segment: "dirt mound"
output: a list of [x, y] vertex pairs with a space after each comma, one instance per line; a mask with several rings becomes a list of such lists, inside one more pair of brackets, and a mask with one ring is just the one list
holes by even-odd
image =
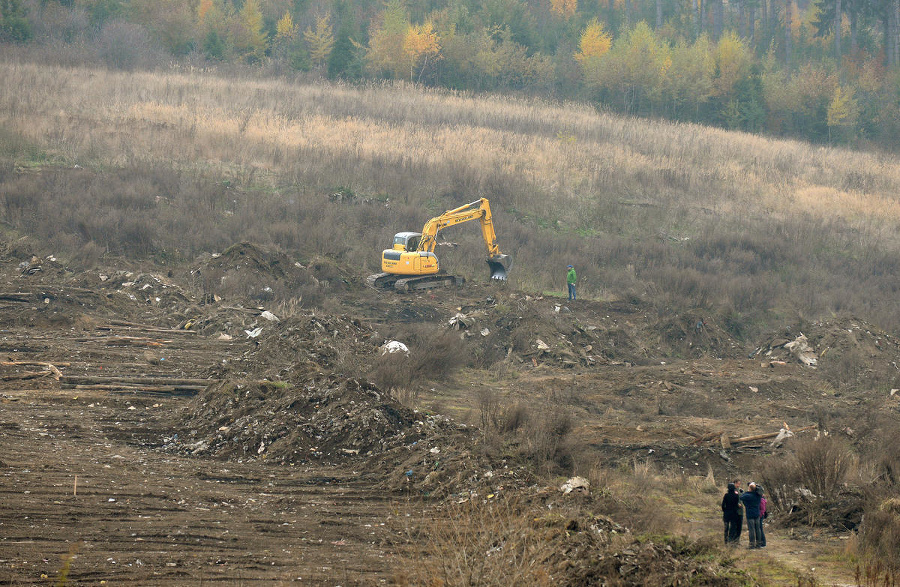
[[313, 302], [326, 292], [344, 291], [350, 288], [351, 281], [341, 268], [332, 261], [322, 258], [316, 258], [305, 264], [291, 258], [283, 253], [267, 250], [250, 243], [245, 242], [231, 246], [220, 254], [205, 255], [199, 259], [189, 276], [203, 292], [204, 301], [214, 301], [224, 297], [249, 299], [263, 302], [296, 298], [311, 298]]
[[865, 390], [881, 387], [900, 387], [900, 340], [863, 320], [855, 318], [838, 318], [833, 320], [809, 323], [796, 328], [787, 329], [767, 338], [751, 355], [774, 364], [796, 363], [811, 369], [818, 369], [836, 387], [850, 386]]
[[535, 366], [542, 365], [569, 368], [624, 364], [638, 365], [655, 363], [659, 358], [713, 357], [732, 358], [743, 356], [745, 352], [742, 346], [711, 318], [689, 313], [663, 319], [639, 301], [625, 302], [564, 301], [558, 298], [503, 292], [459, 307], [454, 314], [445, 318], [445, 324], [460, 331], [462, 335], [479, 348], [478, 354], [486, 364], [506, 359]]
[[311, 378], [300, 385], [278, 384], [266, 381], [242, 383], [228, 382], [206, 391], [193, 402], [185, 423], [191, 428], [185, 438], [171, 440], [172, 447], [194, 454], [234, 458], [264, 459], [281, 463], [299, 464], [313, 460], [334, 463], [356, 456], [367, 456], [390, 447], [419, 440], [423, 434], [415, 428], [416, 417], [414, 413], [386, 397], [370, 384], [358, 380], [324, 376]]
[[252, 340], [255, 344], [238, 359], [219, 364], [211, 374], [218, 378], [239, 381], [247, 378], [266, 379], [288, 385], [306, 385], [308, 378], [337, 372], [346, 377], [363, 376], [378, 356], [378, 348], [381, 342], [377, 332], [364, 322], [352, 317], [321, 314], [303, 314], [282, 319], [269, 312], [239, 308], [224, 308], [217, 318], [229, 317], [223, 325], [208, 318], [199, 320], [193, 327], [208, 330], [224, 327], [235, 337]]

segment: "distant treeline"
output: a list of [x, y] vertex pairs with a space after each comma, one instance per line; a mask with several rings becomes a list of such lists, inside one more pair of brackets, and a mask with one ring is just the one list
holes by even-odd
[[306, 72], [335, 79], [401, 79], [438, 87], [474, 92], [513, 91], [566, 100], [588, 100], [614, 112], [692, 122], [815, 141], [897, 148], [900, 142], [900, 0], [563, 0], [243, 0], [0, 0], [0, 41], [41, 49], [35, 54], [65, 63], [98, 60], [117, 70], [152, 67], [173, 61], [202, 65], [212, 62], [252, 64], [272, 73]]

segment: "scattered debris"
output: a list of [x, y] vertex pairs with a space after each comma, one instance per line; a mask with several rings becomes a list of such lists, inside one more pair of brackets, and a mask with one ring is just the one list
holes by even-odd
[[581, 493], [590, 493], [590, 484], [588, 480], [582, 477], [577, 476], [569, 479], [558, 489], [564, 494], [569, 494], [574, 492]]

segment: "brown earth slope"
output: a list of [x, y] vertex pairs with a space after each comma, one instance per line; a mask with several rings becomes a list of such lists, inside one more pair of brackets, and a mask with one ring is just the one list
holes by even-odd
[[[880, 407], [896, 410], [900, 349], [896, 339], [856, 319], [803, 325], [808, 351], [795, 350], [800, 331], [786, 331], [750, 346], [739, 343], [715, 319], [701, 315], [665, 316], [641, 302], [567, 301], [474, 283], [461, 289], [402, 296], [365, 289], [360, 278], [322, 261], [303, 266], [245, 243], [199, 261], [182, 273], [111, 269], [88, 273], [72, 272], [52, 258], [39, 259], [7, 251], [0, 267], [0, 462], [0, 583], [44, 584], [67, 573], [69, 584], [120, 583], [174, 585], [214, 580], [231, 584], [294, 582], [368, 584], [400, 580], [399, 562], [420, 544], [410, 526], [432, 507], [521, 491], [533, 495], [541, 474], [577, 472], [593, 466], [629, 467], [641, 460], [680, 475], [726, 477], [751, 475], [757, 458], [780, 450], [766, 435], [788, 427], [801, 436], [826, 428], [853, 438], [866, 434], [860, 423], [873, 404], [860, 394], [881, 393]], [[467, 357], [463, 368], [437, 378], [419, 378], [403, 404], [372, 381], [384, 341], [416, 332], [423, 324], [435, 332], [454, 332]], [[566, 448], [537, 446], [536, 436], [498, 447], [479, 426], [514, 405], [547, 413], [564, 409], [571, 429]], [[672, 550], [651, 545], [611, 567], [558, 563], [563, 583], [588, 584], [600, 573], [672, 555]], [[326, 302], [316, 310], [285, 302], [285, 292], [304, 290]], [[542, 472], [526, 457], [540, 452], [554, 463]], [[598, 546], [587, 540], [568, 550], [576, 558]], [[411, 361], [432, 351], [422, 342], [410, 346]]]

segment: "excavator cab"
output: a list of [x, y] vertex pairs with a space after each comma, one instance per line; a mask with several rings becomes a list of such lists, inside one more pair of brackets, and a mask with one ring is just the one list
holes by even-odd
[[413, 232], [402, 232], [395, 235], [393, 241], [392, 249], [398, 251], [409, 252], [416, 251], [421, 237], [421, 233]]

